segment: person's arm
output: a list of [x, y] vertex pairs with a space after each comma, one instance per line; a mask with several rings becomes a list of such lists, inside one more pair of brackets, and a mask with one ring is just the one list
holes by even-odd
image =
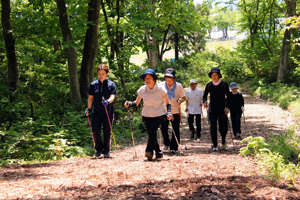
[[174, 120], [174, 118], [172, 114], [171, 106], [170, 102], [171, 103], [166, 93], [163, 97], [167, 106], [167, 119], [170, 120]]
[[188, 100], [186, 100], [186, 107], [185, 112], [188, 112], [189, 111], [188, 107], [189, 103], [188, 105]]
[[108, 100], [107, 98], [108, 103], [110, 104], [114, 102], [116, 94], [115, 96], [115, 94], [111, 94], [109, 98]]
[[131, 106], [135, 107], [138, 106], [142, 98], [138, 96], [137, 96], [136, 100], [131, 102], [132, 101], [125, 101], [124, 105], [127, 109], [130, 105]]
[[225, 107], [224, 111], [226, 115], [229, 113], [229, 100], [230, 102], [229, 97], [229, 93], [230, 93], [228, 84], [225, 84], [226, 88], [225, 86], [225, 92], [226, 96], [225, 101]]
[[203, 94], [203, 99], [204, 107], [207, 108], [208, 106], [207, 102], [207, 98], [209, 90], [208, 85], [210, 84], [207, 84], [205, 88], [204, 95]]
[[89, 95], [88, 100], [88, 109], [87, 107], [88, 112], [86, 112], [86, 116], [88, 116], [92, 106], [94, 97], [93, 95]]

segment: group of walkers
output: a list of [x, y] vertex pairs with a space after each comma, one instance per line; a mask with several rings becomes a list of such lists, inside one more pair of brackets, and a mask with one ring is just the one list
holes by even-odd
[[[170, 150], [170, 153], [175, 154], [178, 149], [180, 142], [180, 130], [181, 112], [180, 107], [182, 102], [186, 101], [186, 108], [185, 110], [188, 114], [188, 119], [189, 129], [191, 133], [191, 139], [201, 140], [201, 115], [203, 115], [202, 105], [207, 109], [208, 117], [210, 124], [210, 130], [213, 151], [219, 151], [217, 140], [217, 122], [219, 125], [219, 130], [222, 140], [222, 150], [227, 148], [226, 138], [229, 122], [227, 116], [229, 112], [231, 117], [233, 132], [236, 139], [241, 139], [240, 119], [244, 108], [244, 102], [242, 94], [238, 90], [237, 84], [233, 82], [229, 85], [225, 82], [221, 80], [222, 76], [219, 68], [214, 67], [208, 75], [213, 80], [206, 85], [204, 92], [198, 87], [195, 79], [190, 79], [190, 87], [185, 94], [182, 84], [176, 81], [176, 71], [171, 68], [166, 69], [163, 82], [158, 83], [158, 77], [153, 69], [148, 69], [139, 77], [146, 83], [138, 89], [137, 96], [135, 101], [125, 101], [124, 105], [126, 108], [131, 107], [137, 107], [143, 98], [142, 120], [145, 125], [148, 136], [148, 141], [145, 152], [145, 156], [148, 160], [152, 160], [155, 152], [155, 158], [163, 158], [163, 152], [160, 148], [157, 139], [157, 130], [160, 128], [164, 143], [163, 150]], [[85, 112], [87, 117], [92, 112], [92, 134], [96, 151], [95, 156], [99, 157], [103, 152], [104, 158], [110, 157], [111, 132], [111, 126], [114, 110], [113, 102], [116, 95], [116, 87], [114, 83], [107, 79], [109, 70], [106, 65], [100, 64], [97, 68], [98, 79], [90, 84], [89, 90], [88, 107]], [[168, 133], [169, 122], [171, 122], [171, 139]], [[101, 137], [101, 126], [103, 126], [103, 141]], [[194, 127], [194, 119], [196, 119], [196, 130]], [[208, 104], [208, 94], [210, 96]]]

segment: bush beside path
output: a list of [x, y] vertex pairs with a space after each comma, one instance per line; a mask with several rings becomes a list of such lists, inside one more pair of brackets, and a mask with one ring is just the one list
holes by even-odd
[[[19, 165], [1, 168], [0, 175], [0, 199], [300, 199], [300, 191], [299, 180], [296, 181], [296, 185], [292, 186], [285, 181], [273, 181], [267, 178], [265, 173], [252, 157], [243, 157], [238, 155], [238, 148], [242, 147], [239, 141], [235, 141], [236, 151], [233, 147], [230, 131], [227, 136], [228, 148], [215, 153], [211, 149], [210, 135], [205, 112], [202, 122], [202, 136], [200, 141], [190, 140], [186, 117], [183, 114], [183, 126], [181, 130], [183, 136], [181, 149], [183, 153], [173, 155], [166, 151], [162, 160], [146, 161], [144, 154], [146, 137], [136, 148], [139, 160], [134, 160], [134, 148], [130, 147], [111, 154], [111, 158], [107, 159], [76, 158], [63, 161], [51, 162], [43, 164]], [[286, 128], [294, 122], [291, 114], [263, 100], [245, 94], [245, 124], [242, 118], [242, 136], [269, 136], [271, 132], [276, 135], [284, 132]], [[187, 150], [183, 149], [186, 145]]]

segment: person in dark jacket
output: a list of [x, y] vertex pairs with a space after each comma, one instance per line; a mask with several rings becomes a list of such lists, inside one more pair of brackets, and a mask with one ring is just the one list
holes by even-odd
[[230, 83], [230, 89], [231, 91], [229, 95], [229, 106], [233, 132], [236, 139], [241, 139], [241, 135], [240, 137], [241, 131], [241, 117], [242, 113], [244, 110], [244, 100], [241, 92], [237, 90], [239, 89], [239, 88], [235, 82], [231, 82], [233, 83]]
[[[113, 103], [115, 99], [116, 91], [116, 87], [115, 83], [107, 79], [109, 68], [105, 64], [101, 64], [97, 66], [97, 71], [98, 79], [90, 84], [89, 91], [88, 103], [88, 107], [85, 112], [87, 117], [92, 111], [92, 130], [94, 139], [96, 154], [95, 152], [95, 157], [99, 157], [103, 153], [105, 158], [110, 157], [111, 133], [110, 127], [109, 123], [112, 124], [114, 109]], [[101, 130], [101, 126], [103, 126], [103, 142], [100, 134]], [[109, 118], [109, 120], [106, 112], [105, 107], [107, 107]], [[93, 104], [93, 111], [91, 109]]]
[[[209, 108], [210, 130], [213, 146], [213, 151], [219, 151], [217, 140], [217, 120], [219, 123], [219, 131], [222, 137], [222, 149], [227, 148], [226, 137], [228, 129], [228, 120], [227, 115], [229, 111], [227, 103], [227, 99], [229, 94], [229, 88], [226, 82], [220, 80], [222, 76], [218, 67], [214, 67], [209, 74], [209, 77], [213, 80], [206, 85], [203, 97], [204, 108]], [[210, 94], [210, 101], [208, 105], [207, 101], [208, 94]]]

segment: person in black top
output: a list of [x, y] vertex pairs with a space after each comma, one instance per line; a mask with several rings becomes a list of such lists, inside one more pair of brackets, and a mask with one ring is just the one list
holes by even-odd
[[[92, 111], [92, 128], [95, 145], [95, 149], [96, 151], [95, 156], [98, 157], [103, 153], [104, 154], [104, 158], [108, 158], [110, 155], [111, 133], [110, 127], [107, 114], [105, 109], [105, 105], [107, 107], [110, 123], [112, 123], [114, 111], [113, 103], [115, 99], [116, 91], [116, 87], [115, 83], [107, 79], [108, 71], [109, 73], [109, 68], [105, 64], [101, 64], [97, 66], [97, 71], [98, 79], [94, 81], [90, 84], [89, 91], [88, 103], [88, 107], [85, 112], [87, 117]], [[103, 142], [100, 134], [102, 124], [103, 126]], [[93, 103], [93, 111], [91, 109]]]
[[[222, 76], [218, 67], [214, 67], [209, 74], [209, 77], [213, 80], [206, 85], [205, 90], [203, 97], [204, 107], [207, 108], [209, 107], [210, 130], [213, 146], [213, 151], [218, 151], [217, 136], [217, 120], [219, 123], [219, 131], [222, 137], [222, 149], [225, 149], [227, 145], [226, 141], [226, 137], [228, 129], [228, 120], [227, 115], [229, 111], [227, 103], [227, 99], [229, 94], [229, 88], [226, 82], [219, 80]], [[208, 93], [210, 93], [210, 102], [208, 106], [207, 102]]]
[[233, 83], [230, 83], [230, 89], [231, 91], [229, 95], [229, 101], [228, 106], [229, 106], [233, 132], [236, 139], [241, 139], [240, 133], [241, 135], [241, 128], [240, 130], [241, 124], [241, 117], [242, 113], [244, 110], [244, 100], [241, 92], [238, 91], [239, 88], [235, 82], [231, 82]]

